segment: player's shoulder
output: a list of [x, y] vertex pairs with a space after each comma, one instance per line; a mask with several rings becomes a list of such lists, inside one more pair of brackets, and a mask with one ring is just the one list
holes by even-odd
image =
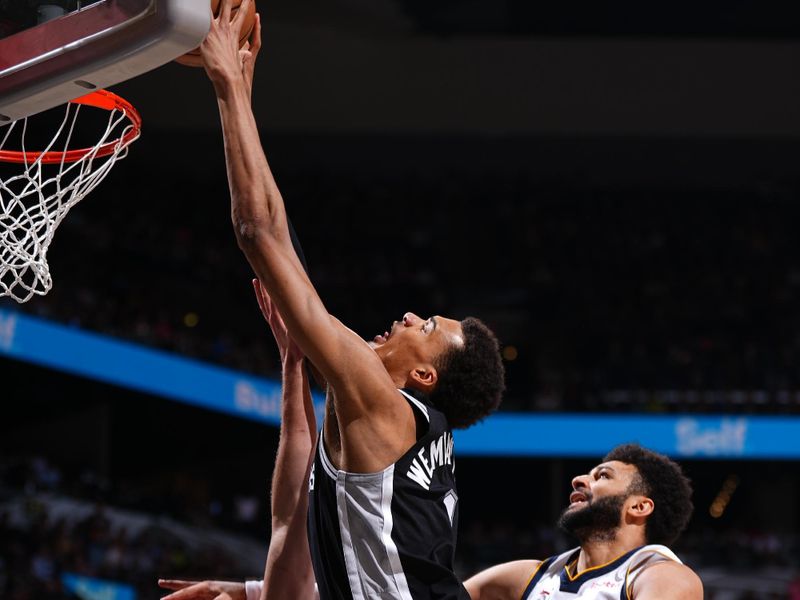
[[648, 600], [652, 598], [683, 600], [703, 600], [703, 589], [702, 582], [699, 577], [690, 567], [676, 560], [666, 560], [647, 565], [636, 577], [631, 589], [631, 600]]
[[429, 400], [425, 394], [411, 388], [399, 388], [398, 391], [401, 394], [398, 400], [403, 399], [411, 406], [415, 413], [418, 413], [426, 422], [431, 423], [432, 417], [440, 413]]
[[660, 561], [672, 561], [678, 563], [682, 563], [679, 557], [668, 547], [660, 544], [649, 544], [640, 547], [633, 552], [630, 557], [634, 562], [643, 559], [645, 560], [654, 558]]

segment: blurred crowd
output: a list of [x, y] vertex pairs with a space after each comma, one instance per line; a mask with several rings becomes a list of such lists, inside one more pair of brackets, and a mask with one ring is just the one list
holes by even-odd
[[[4, 461], [0, 466], [0, 597], [6, 600], [57, 600], [74, 597], [64, 582], [65, 575], [84, 577], [133, 587], [138, 600], [161, 598], [156, 583], [157, 578], [166, 576], [243, 578], [254, 575], [223, 547], [212, 544], [192, 544], [158, 525], [157, 515], [141, 513], [148, 525], [141, 526], [142, 518], [127, 521], [138, 526], [128, 528], [125, 521], [112, 516], [117, 513], [111, 504], [98, 500], [98, 487], [86, 481], [74, 481], [63, 477], [60, 470], [40, 458], [19, 461]], [[56, 510], [57, 500], [66, 498], [77, 500], [70, 510]]]
[[113, 531], [101, 505], [88, 517], [73, 524], [63, 519], [52, 520], [45, 509], [32, 499], [28, 506], [27, 522], [21, 525], [8, 523], [8, 516], [0, 511], [0, 596], [9, 600], [51, 600], [73, 597], [65, 587], [61, 576], [69, 574], [120, 583], [137, 589], [137, 599], [147, 599], [161, 597], [155, 587], [156, 578], [161, 574], [194, 574], [217, 578], [223, 576], [245, 576], [233, 560], [223, 552], [200, 551], [170, 536], [166, 536], [156, 530], [148, 530], [138, 535], [129, 535], [124, 529]]
[[[474, 313], [495, 328], [503, 344], [508, 371], [507, 409], [530, 410], [743, 411], [800, 412], [800, 382], [796, 365], [800, 357], [800, 240], [795, 232], [800, 218], [800, 205], [792, 189], [716, 190], [576, 189], [544, 184], [528, 177], [464, 172], [359, 177], [314, 170], [310, 172], [280, 172], [279, 183], [308, 260], [311, 276], [329, 310], [368, 339], [383, 331], [406, 311], [462, 317]], [[49, 296], [29, 302], [22, 310], [243, 370], [276, 375], [278, 362], [251, 295], [249, 266], [237, 248], [228, 217], [228, 190], [222, 173], [175, 173], [163, 178], [155, 195], [149, 178], [106, 183], [68, 216], [55, 238], [50, 257], [55, 286]]]

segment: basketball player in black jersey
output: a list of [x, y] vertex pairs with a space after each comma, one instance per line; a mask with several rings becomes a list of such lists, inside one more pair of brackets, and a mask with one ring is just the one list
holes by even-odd
[[470, 426], [498, 407], [503, 389], [503, 370], [496, 338], [478, 319], [459, 321], [438, 316], [422, 319], [409, 311], [369, 344], [328, 313], [301, 265], [290, 241], [284, 205], [261, 146], [250, 99], [254, 63], [260, 43], [260, 29], [255, 27], [250, 49], [239, 52], [239, 35], [250, 0], [245, 0], [232, 21], [230, 0], [223, 0], [202, 48], [203, 63], [216, 93], [223, 131], [231, 199], [231, 213], [238, 244], [284, 320], [291, 337], [327, 381], [328, 407], [311, 475], [308, 525], [310, 548], [319, 592], [322, 600], [344, 598], [468, 598], [452, 570], [458, 511], [451, 428]]

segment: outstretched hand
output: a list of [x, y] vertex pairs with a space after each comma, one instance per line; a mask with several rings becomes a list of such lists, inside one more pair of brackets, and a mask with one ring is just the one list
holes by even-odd
[[261, 47], [261, 28], [260, 17], [256, 14], [256, 20], [248, 42], [240, 49], [240, 43], [246, 15], [253, 0], [243, 0], [235, 16], [231, 19], [232, 8], [231, 4], [232, 0], [221, 0], [217, 16], [212, 19], [210, 30], [200, 47], [204, 66], [209, 78], [218, 90], [220, 85], [240, 81], [244, 84], [249, 96], [252, 91], [253, 78], [255, 61]]
[[284, 322], [273, 303], [269, 295], [258, 279], [253, 279], [253, 285], [257, 300], [262, 314], [270, 326], [278, 346], [282, 362], [285, 363], [289, 360], [299, 361], [303, 359], [304, 355], [300, 349], [291, 337]]
[[246, 591], [245, 584], [241, 582], [213, 581], [191, 581], [166, 579], [158, 579], [158, 586], [174, 592], [162, 598], [162, 600], [246, 600]]

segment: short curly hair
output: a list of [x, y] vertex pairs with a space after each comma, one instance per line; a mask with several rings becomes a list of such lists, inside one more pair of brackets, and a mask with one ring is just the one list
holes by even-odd
[[613, 449], [604, 457], [603, 461], [618, 461], [636, 467], [638, 473], [628, 490], [628, 494], [644, 494], [654, 501], [654, 510], [646, 522], [645, 535], [648, 543], [668, 545], [674, 542], [687, 526], [694, 508], [691, 500], [692, 488], [690, 480], [686, 477], [678, 464], [667, 457], [642, 447], [637, 444], [624, 444]]
[[430, 397], [431, 403], [444, 413], [451, 427], [458, 429], [466, 428], [478, 422], [499, 407], [505, 387], [504, 378], [504, 368], [500, 354], [498, 340], [492, 331], [478, 318], [468, 317], [460, 322], [464, 339], [464, 345], [450, 348], [439, 356], [434, 365], [438, 375], [437, 383]]

